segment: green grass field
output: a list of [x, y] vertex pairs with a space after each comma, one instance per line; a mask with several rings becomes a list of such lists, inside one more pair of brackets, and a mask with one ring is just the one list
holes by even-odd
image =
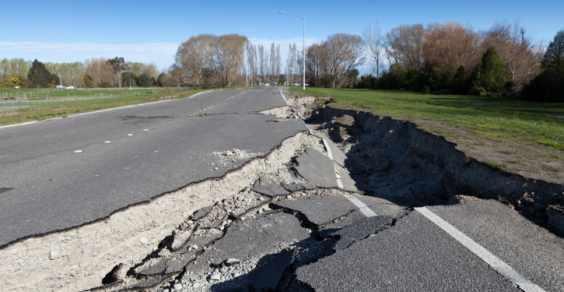
[[119, 89], [115, 88], [107, 89], [75, 89], [71, 90], [49, 89], [28, 89], [0, 88], [0, 125], [10, 124], [34, 120], [41, 120], [54, 117], [65, 116], [71, 114], [147, 102], [165, 99], [181, 98], [194, 94], [198, 90], [183, 88], [135, 88], [131, 89], [127, 88]]
[[[548, 146], [560, 150], [564, 150], [564, 103], [538, 103], [515, 100], [469, 96], [422, 94], [418, 93], [395, 91], [311, 88], [305, 94], [316, 96], [329, 96], [335, 99], [334, 104], [340, 107], [361, 109], [371, 111], [379, 115], [384, 115], [399, 119], [408, 120], [415, 122], [424, 121], [439, 122], [452, 128], [461, 128], [486, 138], [508, 141], [529, 142]], [[301, 90], [293, 88], [292, 92], [302, 94]], [[448, 138], [448, 134], [441, 129], [436, 129], [443, 134]]]

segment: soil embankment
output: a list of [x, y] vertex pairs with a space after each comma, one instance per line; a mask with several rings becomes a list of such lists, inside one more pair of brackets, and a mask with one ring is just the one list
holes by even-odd
[[379, 116], [366, 112], [340, 109], [324, 106], [314, 111], [306, 121], [311, 124], [318, 125], [319, 129], [326, 131], [332, 140], [340, 144], [347, 154], [344, 166], [349, 170], [359, 189], [402, 205], [412, 206], [455, 203], [458, 195], [471, 195], [488, 199], [495, 199], [511, 205], [526, 217], [560, 235], [564, 235], [564, 185], [531, 179], [496, 168], [473, 159], [457, 149], [456, 145], [439, 136], [434, 135], [420, 129], [413, 123]]

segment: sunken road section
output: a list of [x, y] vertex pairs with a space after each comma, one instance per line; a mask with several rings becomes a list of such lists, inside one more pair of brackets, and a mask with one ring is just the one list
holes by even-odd
[[332, 140], [346, 149], [347, 156], [344, 163], [359, 189], [404, 206], [416, 206], [451, 203], [455, 203], [456, 195], [470, 195], [485, 199], [495, 199], [511, 205], [527, 218], [561, 236], [564, 235], [564, 185], [526, 178], [522, 176], [506, 172], [469, 157], [457, 149], [456, 145], [439, 136], [434, 135], [420, 129], [413, 123], [374, 115], [367, 112], [339, 109], [326, 106], [314, 111], [306, 121], [327, 133]]

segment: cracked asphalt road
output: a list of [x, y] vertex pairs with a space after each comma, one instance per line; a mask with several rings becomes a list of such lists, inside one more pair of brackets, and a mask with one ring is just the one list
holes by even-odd
[[0, 129], [0, 186], [3, 190], [0, 195], [0, 247], [22, 238], [70, 228], [105, 217], [118, 210], [149, 199], [157, 195], [175, 190], [190, 183], [224, 175], [228, 171], [238, 167], [254, 157], [247, 157], [230, 164], [211, 154], [237, 148], [260, 156], [269, 152], [286, 138], [305, 130], [303, 123], [297, 120], [291, 120], [272, 122], [272, 117], [259, 114], [260, 111], [286, 105], [277, 89], [258, 89], [254, 90], [226, 90], [216, 91], [181, 100], [43, 122], [32, 125]]
[[[160, 291], [439, 291], [521, 291], [513, 283], [424, 216], [410, 208], [393, 203], [375, 194], [367, 196], [354, 192], [354, 182], [343, 165], [347, 158], [334, 143], [315, 138], [318, 142], [299, 148], [290, 161], [284, 163], [269, 177], [261, 177], [241, 189], [233, 196], [196, 211], [160, 242], [156, 249], [125, 271], [121, 271], [119, 261], [94, 290], [146, 289]], [[261, 111], [287, 105], [277, 88], [247, 90], [221, 90], [182, 100], [45, 122], [33, 125], [0, 130], [0, 233], [0, 246], [28, 236], [72, 227], [104, 217], [117, 210], [198, 181], [221, 176], [251, 160], [269, 153], [287, 138], [307, 130], [302, 121], [263, 115]], [[513, 210], [499, 203], [464, 197], [458, 204], [430, 206], [431, 210], [499, 257], [525, 277], [548, 291], [564, 291], [564, 246], [561, 239], [524, 219]], [[374, 217], [360, 211], [359, 203], [373, 211]], [[338, 190], [337, 177], [343, 181], [346, 190]], [[294, 182], [288, 184], [283, 177], [291, 176]]]

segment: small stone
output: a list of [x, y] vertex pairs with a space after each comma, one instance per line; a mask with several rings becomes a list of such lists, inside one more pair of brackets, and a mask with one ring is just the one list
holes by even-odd
[[209, 277], [209, 280], [212, 281], [219, 281], [221, 278], [221, 276], [218, 270], [214, 270]]
[[49, 258], [50, 260], [54, 260], [62, 256], [62, 254], [63, 254], [61, 249], [60, 246], [56, 245], [52, 245], [50, 248], [49, 254]]
[[175, 290], [180, 290], [184, 287], [183, 286], [181, 283], [176, 283], [176, 285], [175, 283], [173, 287], [174, 289]]
[[225, 260], [225, 264], [228, 266], [235, 265], [235, 264], [239, 264], [240, 262], [240, 260], [235, 258], [229, 258]]

